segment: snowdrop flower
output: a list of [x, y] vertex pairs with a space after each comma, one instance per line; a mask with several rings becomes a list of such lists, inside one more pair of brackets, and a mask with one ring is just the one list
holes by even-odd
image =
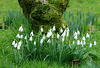
[[77, 31], [77, 35], [80, 35], [80, 31]]
[[80, 43], [82, 46], [83, 44], [82, 39]]
[[20, 35], [18, 33], [16, 37], [19, 38], [20, 38]]
[[84, 41], [83, 44], [84, 45], [87, 43]]
[[40, 31], [41, 29], [41, 32], [43, 32], [43, 28], [41, 27]]
[[67, 28], [67, 32], [69, 32], [69, 28]]
[[24, 39], [27, 40], [27, 36], [26, 35]]
[[74, 40], [72, 43], [73, 44], [75, 44]]
[[83, 35], [82, 40], [86, 41], [85, 40], [85, 37]]
[[21, 47], [22, 42], [20, 40], [19, 44]]
[[53, 25], [53, 30], [51, 31], [56, 31], [55, 25], [54, 27]]
[[60, 36], [57, 32], [57, 38], [61, 37]]
[[29, 41], [30, 41], [34, 40], [32, 38], [32, 35], [29, 39]]
[[23, 31], [23, 27], [21, 26], [20, 25], [19, 31], [22, 32]]
[[94, 41], [94, 47], [96, 45], [96, 41]]
[[62, 42], [66, 39], [63, 37], [62, 40]]
[[90, 43], [90, 47], [92, 47], [92, 43]]
[[23, 35], [21, 35], [20, 37], [22, 40], [23, 36]]
[[54, 38], [54, 35], [52, 33], [52, 38]]
[[67, 32], [67, 38], [69, 36], [69, 32]]
[[52, 40], [48, 39], [47, 43], [51, 43], [51, 41]]
[[63, 30], [62, 27], [60, 31], [62, 34]]
[[44, 40], [45, 39], [41, 39], [40, 42], [42, 44]]
[[33, 33], [33, 30], [30, 34], [30, 36], [31, 36], [35, 35]]
[[64, 37], [65, 37], [66, 33], [65, 31], [64, 31], [61, 36]]
[[80, 41], [78, 39], [77, 41], [77, 45], [80, 45]]
[[47, 34], [47, 38], [49, 38], [52, 34], [51, 30], [49, 30], [49, 32]]
[[18, 45], [17, 48], [17, 49], [21, 49], [20, 48], [21, 45]]
[[77, 40], [77, 35], [75, 35], [74, 38], [75, 39]]
[[90, 37], [88, 33], [86, 34], [86, 38], [89, 38]]
[[17, 43], [13, 46], [16, 48], [17, 47]]
[[46, 39], [45, 34], [42, 38], [45, 40]]
[[34, 41], [34, 45], [36, 45], [36, 41]]
[[15, 45], [15, 41], [14, 42], [13, 40], [12, 45]]
[[74, 35], [75, 37], [77, 34], [77, 32], [75, 32]]

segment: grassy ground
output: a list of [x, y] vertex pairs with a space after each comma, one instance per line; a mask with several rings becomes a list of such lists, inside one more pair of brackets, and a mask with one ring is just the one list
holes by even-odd
[[[100, 6], [99, 8], [100, 4], [99, 0], [94, 0], [96, 1], [92, 0], [71, 0], [70, 5], [69, 3], [70, 7], [66, 10], [69, 11], [70, 11], [70, 10], [74, 12], [74, 13], [78, 12], [76, 11], [79, 10], [83, 12], [83, 10], [86, 14], [88, 11], [92, 11], [91, 12], [96, 14], [98, 17], [98, 23], [97, 27], [98, 31], [94, 33], [95, 36], [97, 41], [98, 47], [97, 49], [100, 50], [100, 42], [99, 44], [100, 40]], [[18, 68], [19, 67], [10, 61], [10, 60], [14, 59], [12, 58], [13, 56], [13, 52], [11, 48], [10, 49], [12, 38], [12, 34], [14, 33], [10, 30], [0, 30], [0, 67], [3, 68], [6, 66], [8, 66], [5, 68], [9, 68], [13, 67], [16, 68], [14, 67]], [[51, 63], [44, 61], [46, 62], [41, 61], [43, 62], [39, 61], [27, 61], [22, 64], [18, 66], [20, 67], [23, 68], [30, 68], [28, 67], [33, 68], [63, 68], [65, 67], [61, 65], [56, 63], [56, 62]], [[17, 0], [1, 0], [0, 5], [1, 6], [3, 7], [0, 7], [0, 23], [4, 22], [3, 21], [3, 16], [5, 16], [8, 12], [8, 10], [13, 10], [13, 9], [17, 10], [17, 9], [19, 10], [20, 8], [18, 4]], [[95, 62], [100, 64], [100, 61], [99, 60]], [[100, 51], [98, 51], [98, 53], [99, 55], [100, 53], [99, 53]], [[66, 65], [64, 66], [68, 68]]]

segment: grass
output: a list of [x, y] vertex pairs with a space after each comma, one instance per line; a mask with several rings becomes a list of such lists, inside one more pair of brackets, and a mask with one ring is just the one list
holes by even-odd
[[[57, 63], [57, 62], [41, 61], [33, 60], [35, 61], [26, 61], [19, 65], [16, 65], [12, 62], [11, 61], [13, 58], [13, 52], [11, 48], [10, 48], [12, 40], [13, 40], [12, 36], [13, 32], [10, 30], [0, 30], [0, 67], [3, 68], [6, 66], [8, 68], [12, 68], [10, 67], [15, 68], [20, 68], [18, 67], [23, 68], [30, 68], [28, 67], [33, 68], [65, 68], [63, 67], [68, 68], [66, 65], [58, 64]], [[100, 40], [100, 6], [99, 8], [100, 4], [99, 0], [94, 0], [96, 1], [92, 0], [83, 0], [85, 1], [79, 0], [71, 0], [70, 5], [69, 3], [70, 7], [66, 10], [69, 12], [70, 10], [74, 12], [74, 13], [78, 12], [76, 11], [79, 10], [86, 13], [89, 11], [90, 11], [98, 16], [98, 21], [97, 28], [99, 30], [92, 35], [95, 35], [97, 41], [98, 47], [97, 49], [100, 50], [100, 42], [99, 44]], [[19, 10], [20, 8], [18, 3], [17, 0], [0, 0], [3, 2], [0, 2], [0, 6], [2, 6], [0, 9], [0, 23], [4, 22], [3, 21], [3, 16], [5, 16], [8, 12], [8, 10], [13, 10], [13, 9], [17, 10], [17, 9]], [[97, 62], [100, 66], [100, 61], [98, 60], [96, 60], [96, 64]], [[100, 51], [98, 51], [98, 54], [100, 54]], [[83, 64], [83, 67], [85, 67], [85, 64]], [[70, 68], [70, 66], [68, 67]]]

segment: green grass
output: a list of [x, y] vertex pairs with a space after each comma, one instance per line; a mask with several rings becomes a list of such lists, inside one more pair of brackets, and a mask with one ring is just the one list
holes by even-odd
[[[3, 68], [6, 66], [8, 68], [14, 67], [15, 68], [20, 68], [18, 67], [23, 68], [30, 68], [28, 67], [33, 68], [64, 68], [64, 66], [67, 68], [69, 68], [65, 65], [57, 64], [57, 62], [40, 61], [29, 61], [23, 62], [23, 63], [19, 65], [14, 65], [16, 64], [11, 61], [12, 59], [13, 61], [13, 55], [14, 57], [13, 52], [11, 47], [11, 43], [13, 39], [13, 32], [10, 30], [0, 30], [0, 67]], [[71, 0], [70, 5], [69, 3], [70, 7], [66, 10], [69, 12], [70, 10], [74, 12], [75, 14], [77, 11], [77, 10], [87, 13], [89, 11], [90, 11], [98, 16], [98, 22], [97, 27], [99, 31], [100, 29], [100, 4], [99, 0], [94, 0], [96, 1], [92, 0], [82, 0], [84, 1], [80, 0]], [[13, 9], [17, 10], [17, 9], [19, 10], [20, 8], [18, 3], [17, 0], [1, 0], [0, 5], [1, 6], [2, 6], [0, 9], [0, 23], [4, 22], [3, 21], [3, 16], [7, 15], [8, 11], [9, 10], [13, 10]], [[99, 56], [100, 54], [100, 50], [99, 52], [100, 48], [100, 32], [98, 31], [94, 33], [95, 36], [97, 41], [98, 47], [97, 46]], [[94, 61], [100, 65], [100, 61], [98, 60]], [[83, 67], [85, 65], [84, 63]]]
[[3, 21], [3, 16], [6, 16], [9, 10], [11, 10], [15, 9], [16, 10], [20, 8], [18, 3], [17, 0], [0, 0], [1, 1], [0, 4], [1, 8], [0, 6], [0, 23], [4, 22]]

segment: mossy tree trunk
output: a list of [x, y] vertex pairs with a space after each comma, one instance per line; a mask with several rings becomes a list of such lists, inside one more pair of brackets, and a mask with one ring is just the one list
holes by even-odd
[[42, 26], [44, 28], [44, 32], [47, 32], [49, 28], [50, 29], [54, 24], [56, 27], [58, 32], [59, 27], [66, 28], [67, 27], [67, 23], [65, 23], [62, 17], [63, 12], [65, 11], [68, 6], [68, 4], [70, 0], [18, 0], [19, 3], [22, 9], [25, 16], [32, 20], [32, 27], [34, 30], [34, 31], [38, 32], [40, 26]]

